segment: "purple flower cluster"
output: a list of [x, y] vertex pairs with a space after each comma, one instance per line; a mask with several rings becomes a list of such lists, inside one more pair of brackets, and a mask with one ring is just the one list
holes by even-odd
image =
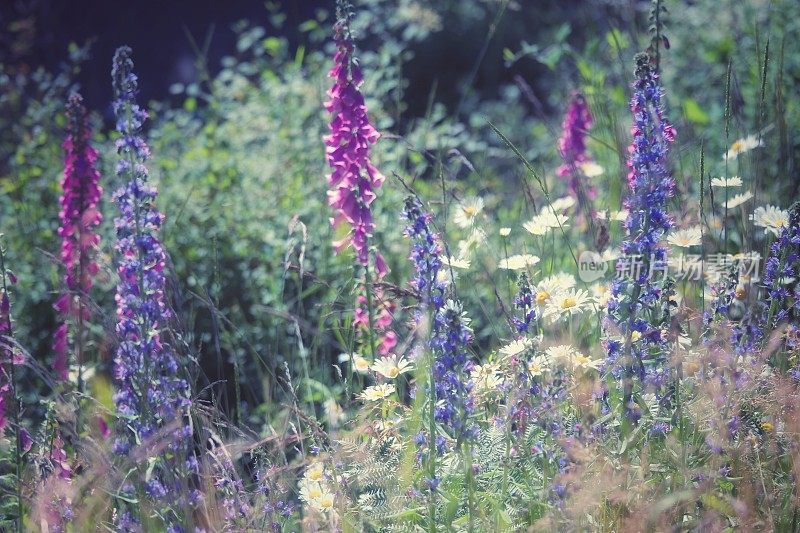
[[590, 201], [596, 197], [596, 191], [590, 184], [586, 183], [585, 177], [580, 165], [591, 162], [591, 158], [588, 154], [586, 142], [587, 134], [593, 123], [593, 119], [585, 98], [579, 94], [573, 94], [568, 109], [562, 124], [562, 134], [558, 142], [558, 147], [563, 163], [557, 170], [557, 174], [563, 178], [568, 178], [568, 184], [571, 192], [582, 202]]
[[666, 265], [667, 253], [662, 240], [674, 224], [667, 211], [667, 202], [673, 196], [675, 184], [668, 167], [668, 150], [675, 137], [675, 130], [665, 117], [663, 107], [663, 89], [647, 55], [639, 54], [636, 58], [637, 68], [631, 107], [634, 117], [632, 130], [633, 142], [629, 149], [628, 174], [629, 194], [624, 204], [630, 213], [625, 223], [626, 237], [621, 246], [622, 253], [629, 257], [640, 257], [642, 267], [628, 277], [623, 276], [615, 281], [612, 288], [612, 298], [608, 306], [608, 318], [623, 338], [606, 340], [608, 356], [607, 366], [616, 379], [623, 378], [626, 384], [624, 401], [627, 407], [631, 407], [632, 377], [637, 376], [641, 386], [661, 391], [668, 378], [669, 372], [666, 362], [666, 328], [670, 322], [669, 282], [666, 277]]
[[[10, 345], [10, 338], [12, 334], [11, 308], [8, 290], [8, 284], [15, 284], [16, 278], [5, 268], [4, 253], [0, 248], [0, 358], [0, 436], [2, 436], [7, 424], [6, 409], [9, 397], [14, 395], [13, 378], [13, 370], [12, 365], [16, 364], [14, 353]], [[11, 401], [17, 401], [12, 397]]]
[[[412, 282], [418, 293], [423, 307], [430, 309], [433, 319], [429, 344], [434, 357], [432, 375], [435, 389], [430, 400], [435, 403], [435, 418], [457, 442], [475, 435], [477, 429], [468, 421], [473, 411], [472, 383], [469, 376], [474, 364], [469, 358], [467, 347], [472, 342], [472, 332], [469, 326], [469, 320], [463, 313], [460, 303], [452, 300], [445, 301], [446, 284], [438, 278], [442, 266], [440, 240], [430, 227], [431, 216], [423, 210], [418, 198], [410, 197], [405, 202], [404, 218], [407, 222], [405, 233], [412, 241], [411, 259], [415, 268], [415, 275]], [[437, 438], [437, 448], [441, 448], [441, 440]], [[424, 435], [417, 439], [425, 443]]]
[[[379, 134], [369, 122], [365, 102], [360, 87], [363, 82], [363, 75], [354, 56], [354, 45], [350, 29], [350, 11], [340, 5], [334, 36], [337, 49], [330, 75], [335, 81], [328, 93], [330, 100], [324, 105], [333, 116], [329, 126], [330, 134], [325, 136], [327, 162], [333, 171], [328, 176], [328, 203], [337, 211], [331, 222], [334, 228], [346, 223], [350, 227], [347, 236], [333, 244], [338, 251], [351, 243], [356, 252], [358, 264], [369, 266], [369, 247], [368, 240], [375, 228], [370, 207], [376, 197], [375, 190], [379, 188], [385, 177], [370, 163], [370, 146], [377, 142]], [[376, 253], [376, 262], [384, 263]]]
[[472, 393], [473, 384], [469, 376], [475, 364], [469, 359], [467, 348], [472, 341], [473, 333], [469, 326], [469, 320], [463, 312], [460, 302], [449, 299], [434, 317], [430, 346], [434, 354], [433, 376], [435, 381], [435, 399], [436, 403], [435, 418], [459, 444], [463, 439], [475, 437], [478, 427], [470, 422], [470, 416], [474, 410], [474, 399]]
[[518, 281], [518, 291], [514, 298], [513, 304], [515, 308], [521, 312], [521, 317], [516, 316], [512, 317], [512, 321], [518, 333], [523, 334], [528, 332], [531, 324], [537, 317], [535, 301], [535, 297], [528, 277], [526, 273], [522, 273]]
[[93, 276], [100, 270], [92, 254], [101, 239], [94, 229], [103, 221], [98, 205], [103, 191], [99, 184], [100, 175], [96, 167], [98, 153], [90, 144], [91, 134], [82, 97], [78, 94], [72, 94], [67, 102], [68, 134], [63, 146], [65, 153], [64, 175], [61, 183], [62, 188], [59, 235], [62, 239], [61, 250], [61, 260], [65, 268], [64, 285], [65, 290], [54, 306], [61, 318], [61, 323], [54, 336], [55, 370], [59, 379], [67, 380], [69, 367], [68, 359], [70, 327], [74, 328], [71, 334], [77, 350], [78, 363], [82, 363], [83, 323], [91, 317], [91, 311], [85, 300], [93, 284]]
[[[799, 347], [800, 333], [800, 277], [800, 201], [791, 207], [789, 224], [783, 227], [777, 238], [771, 245], [769, 257], [766, 261], [763, 282], [764, 288], [767, 294], [764, 319], [762, 325], [762, 336], [768, 331], [772, 330], [780, 324], [786, 324], [785, 336], [787, 349], [795, 350]], [[800, 367], [791, 373], [800, 380]]]
[[175, 477], [169, 462], [180, 464], [185, 460], [189, 433], [187, 422], [189, 399], [189, 384], [180, 377], [178, 363], [170, 346], [162, 341], [161, 333], [170, 318], [165, 295], [165, 253], [158, 237], [163, 218], [154, 205], [156, 190], [147, 183], [148, 174], [145, 162], [149, 156], [149, 150], [139, 131], [148, 114], [136, 104], [137, 78], [134, 73], [130, 47], [120, 47], [115, 54], [112, 72], [115, 100], [113, 105], [120, 137], [116, 142], [118, 154], [117, 175], [128, 182], [113, 195], [121, 214], [116, 220], [119, 283], [117, 289], [117, 334], [119, 338], [114, 371], [118, 389], [114, 397], [118, 415], [118, 435], [114, 447], [117, 453], [126, 454], [135, 443], [147, 442], [151, 438], [169, 436], [168, 452], [162, 452], [159, 466], [150, 478], [146, 491], [155, 499], [165, 501], [171, 489], [169, 480]]
[[408, 197], [405, 201], [403, 216], [407, 224], [404, 233], [412, 242], [410, 258], [414, 266], [414, 277], [410, 282], [416, 290], [423, 306], [433, 308], [435, 313], [444, 306], [446, 285], [439, 277], [439, 273], [442, 267], [441, 254], [441, 248], [437, 236], [431, 228], [431, 215], [423, 210], [421, 204], [416, 197]]

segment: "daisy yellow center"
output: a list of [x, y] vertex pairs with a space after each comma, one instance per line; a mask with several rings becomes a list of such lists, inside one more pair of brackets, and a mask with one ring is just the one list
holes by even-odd
[[309, 489], [308, 493], [310, 498], [317, 498], [321, 496], [322, 496], [322, 492], [320, 488], [318, 487], [313, 487]]
[[329, 509], [333, 507], [333, 496], [328, 494], [323, 497], [320, 498], [319, 503], [320, 507], [324, 509]]
[[735, 154], [737, 154], [742, 151], [743, 151], [744, 147], [744, 142], [740, 140], [736, 140], [732, 145], [731, 148], [731, 152]]
[[561, 303], [561, 308], [564, 309], [568, 309], [576, 306], [577, 305], [577, 301], [575, 298], [571, 297], [566, 297]]
[[536, 302], [537, 304], [541, 304], [545, 302], [549, 299], [550, 295], [547, 291], [543, 290], [537, 293], [536, 298]]
[[468, 206], [463, 208], [463, 210], [464, 214], [470, 217], [474, 216], [477, 212], [477, 209], [473, 206]]
[[396, 366], [392, 366], [388, 371], [388, 377], [392, 378], [396, 378], [399, 374], [399, 368]]
[[631, 335], [631, 340], [634, 342], [638, 341], [641, 337], [641, 333], [638, 331], [633, 331]]
[[313, 481], [318, 481], [322, 479], [322, 472], [319, 470], [314, 469], [316, 470], [313, 470], [309, 471], [308, 478]]
[[368, 369], [369, 365], [369, 362], [365, 359], [358, 359], [356, 362], [356, 368], [359, 370], [364, 370]]

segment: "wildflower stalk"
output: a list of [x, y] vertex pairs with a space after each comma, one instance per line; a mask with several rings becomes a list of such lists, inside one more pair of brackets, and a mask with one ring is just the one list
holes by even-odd
[[[93, 256], [93, 250], [99, 242], [100, 238], [93, 228], [101, 223], [102, 217], [98, 208], [102, 190], [98, 183], [100, 176], [95, 166], [98, 154], [90, 143], [91, 134], [83, 101], [79, 94], [72, 94], [67, 102], [66, 111], [69, 125], [67, 137], [64, 142], [65, 159], [62, 189], [59, 234], [61, 238], [61, 259], [65, 267], [64, 292], [54, 305], [62, 321], [54, 337], [53, 349], [56, 355], [54, 366], [60, 380], [67, 380], [70, 366], [69, 353], [71, 346], [75, 351], [75, 361], [78, 371], [77, 390], [80, 395], [83, 391], [83, 372], [85, 345], [85, 322], [92, 314], [86, 300], [94, 282], [92, 278], [99, 270]], [[70, 328], [73, 334], [70, 344]]]
[[614, 282], [608, 308], [609, 319], [621, 330], [623, 342], [613, 339], [606, 340], [611, 375], [622, 380], [623, 406], [628, 420], [636, 424], [639, 417], [633, 398], [634, 392], [634, 378], [638, 376], [641, 388], [652, 387], [658, 394], [662, 394], [670, 371], [666, 362], [667, 341], [665, 327], [669, 327], [668, 290], [669, 280], [655, 281], [652, 277], [656, 268], [666, 271], [667, 252], [661, 241], [666, 233], [674, 226], [672, 220], [666, 211], [667, 202], [674, 192], [674, 180], [669, 171], [667, 158], [669, 145], [674, 141], [675, 131], [663, 114], [663, 92], [648, 54], [639, 54], [636, 58], [636, 80], [631, 106], [634, 117], [633, 140], [630, 151], [628, 181], [630, 192], [625, 202], [629, 212], [625, 225], [627, 236], [620, 249], [625, 257], [639, 259], [642, 263], [628, 273], [632, 279], [622, 277]]
[[371, 357], [374, 362], [376, 360], [375, 331], [372, 292], [372, 283], [369, 264], [364, 266], [365, 283], [364, 284], [367, 307], [369, 330], [368, 337], [368, 341]]
[[[0, 374], [6, 373], [6, 363], [10, 388], [6, 393], [6, 397], [11, 397], [11, 413], [14, 436], [14, 444], [15, 484], [17, 515], [15, 522], [15, 528], [16, 532], [22, 532], [23, 507], [22, 502], [22, 447], [20, 427], [20, 413], [14, 356], [12, 350], [5, 348], [0, 344]], [[5, 262], [5, 251], [0, 241], [0, 278], [2, 278], [2, 294], [0, 294], [0, 318], [3, 322], [0, 326], [0, 333], [4, 333], [10, 342], [13, 337], [13, 331], [10, 310], [10, 301], [8, 287], [8, 275]], [[2, 388], [0, 388], [0, 395], [4, 394]], [[0, 399], [0, 409], [4, 402]], [[0, 420], [4, 414], [0, 410]], [[6, 342], [0, 339], [0, 343]]]

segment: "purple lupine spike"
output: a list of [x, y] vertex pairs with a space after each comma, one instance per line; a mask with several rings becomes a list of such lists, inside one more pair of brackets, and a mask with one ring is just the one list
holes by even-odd
[[[348, 235], [333, 244], [337, 251], [351, 244], [355, 250], [358, 263], [364, 266], [369, 264], [369, 240], [375, 228], [370, 207], [376, 197], [376, 191], [384, 181], [384, 177], [370, 161], [370, 146], [376, 143], [380, 135], [369, 121], [363, 94], [359, 91], [364, 78], [354, 54], [354, 45], [350, 29], [350, 17], [348, 7], [340, 5], [338, 11], [338, 19], [334, 29], [334, 39], [337, 49], [330, 75], [334, 83], [328, 94], [330, 100], [325, 103], [326, 110], [331, 113], [330, 132], [325, 138], [327, 161], [332, 170], [328, 177], [328, 203], [337, 211], [330, 221], [335, 228], [345, 224], [350, 227]], [[380, 254], [376, 254], [376, 265], [386, 265]]]
[[91, 318], [91, 311], [85, 300], [93, 284], [93, 278], [99, 269], [93, 255], [101, 239], [95, 228], [103, 221], [98, 205], [103, 191], [99, 184], [100, 175], [96, 167], [98, 153], [90, 144], [91, 132], [82, 98], [79, 94], [72, 94], [67, 102], [68, 133], [63, 145], [65, 153], [64, 175], [61, 184], [63, 193], [60, 199], [60, 226], [58, 232], [62, 240], [60, 257], [66, 271], [64, 278], [64, 292], [54, 305], [60, 316], [61, 322], [54, 336], [55, 368], [57, 377], [61, 380], [67, 380], [69, 367], [68, 356], [71, 335], [75, 344], [77, 361], [82, 363], [83, 323]]
[[[155, 206], [156, 189], [148, 183], [148, 173], [145, 163], [151, 154], [140, 132], [148, 113], [136, 104], [137, 84], [130, 47], [120, 47], [114, 57], [112, 75], [115, 98], [113, 105], [120, 137], [116, 142], [118, 154], [117, 175], [128, 182], [113, 195], [121, 213], [116, 220], [119, 283], [117, 289], [117, 321], [116, 330], [119, 340], [114, 369], [118, 389], [114, 396], [119, 418], [114, 449], [118, 454], [126, 454], [136, 443], [157, 437], [168, 437], [170, 453], [161, 456], [157, 467], [148, 480], [147, 494], [168, 507], [180, 466], [187, 456], [190, 431], [188, 425], [189, 385], [179, 374], [179, 366], [172, 348], [161, 338], [170, 318], [165, 292], [165, 253], [158, 236], [163, 218]], [[169, 511], [163, 517], [173, 527], [177, 518]]]
[[[423, 211], [420, 201], [411, 196], [406, 200], [403, 216], [407, 223], [405, 234], [412, 240], [411, 257], [416, 272], [411, 282], [418, 293], [422, 306], [429, 309], [433, 318], [429, 345], [434, 357], [433, 368], [434, 390], [429, 400], [436, 404], [434, 417], [456, 441], [475, 436], [476, 428], [469, 420], [474, 408], [474, 401], [471, 393], [473, 386], [469, 375], [474, 365], [469, 358], [467, 347], [472, 341], [472, 330], [459, 302], [453, 300], [445, 301], [446, 285], [440, 278], [439, 273], [442, 266], [439, 237], [430, 227], [431, 215]], [[436, 438], [437, 449], [442, 449], [442, 438]], [[423, 434], [418, 437], [423, 442], [428, 442]]]
[[675, 137], [675, 130], [665, 118], [663, 108], [663, 90], [646, 54], [639, 54], [636, 59], [637, 66], [631, 108], [634, 118], [632, 130], [633, 141], [629, 149], [628, 176], [629, 194], [625, 201], [629, 214], [625, 224], [626, 238], [621, 245], [623, 256], [617, 269], [624, 269], [626, 264], [636, 258], [636, 267], [625, 272], [613, 283], [611, 299], [608, 306], [608, 318], [620, 332], [622, 339], [610, 339], [605, 342], [608, 354], [607, 369], [617, 378], [624, 378], [626, 385], [625, 397], [626, 408], [630, 407], [632, 379], [638, 376], [641, 386], [654, 388], [657, 392], [662, 389], [668, 377], [665, 328], [669, 325], [668, 287], [665, 279], [667, 252], [661, 241], [674, 224], [667, 211], [667, 202], [673, 196], [675, 184], [668, 167], [668, 150]]
[[[763, 287], [767, 294], [764, 304], [763, 315], [758, 325], [740, 333], [739, 343], [748, 346], [752, 346], [768, 337], [768, 333], [781, 323], [786, 323], [786, 331], [784, 335], [786, 347], [790, 350], [796, 350], [800, 345], [800, 286], [797, 280], [800, 279], [800, 202], [796, 202], [790, 210], [789, 224], [783, 227], [770, 248], [770, 253], [765, 265]], [[790, 373], [800, 382], [800, 364]]]

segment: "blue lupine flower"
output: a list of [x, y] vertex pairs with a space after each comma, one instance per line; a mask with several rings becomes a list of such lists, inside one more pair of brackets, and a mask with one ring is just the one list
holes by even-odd
[[[163, 453], [147, 484], [147, 492], [153, 499], [166, 502], [188, 455], [188, 423], [189, 387], [187, 381], [179, 376], [177, 361], [171, 347], [162, 341], [162, 332], [170, 318], [165, 295], [165, 253], [158, 237], [163, 217], [155, 207], [156, 189], [147, 183], [148, 174], [145, 162], [151, 154], [139, 131], [148, 114], [136, 104], [137, 78], [133, 71], [130, 47], [120, 47], [114, 57], [112, 75], [115, 97], [113, 108], [120, 137], [116, 142], [119, 161], [116, 174], [126, 183], [113, 195], [121, 213], [115, 220], [117, 244], [119, 282], [116, 295], [117, 309], [116, 331], [119, 339], [114, 368], [117, 390], [114, 399], [118, 412], [117, 437], [114, 448], [117, 453], [126, 454], [134, 446], [151, 437], [167, 438], [169, 442], [168, 450]], [[136, 522], [135, 516], [125, 511], [122, 522]], [[177, 517], [166, 515], [165, 519], [170, 522]], [[166, 428], [177, 423], [178, 428]]]

